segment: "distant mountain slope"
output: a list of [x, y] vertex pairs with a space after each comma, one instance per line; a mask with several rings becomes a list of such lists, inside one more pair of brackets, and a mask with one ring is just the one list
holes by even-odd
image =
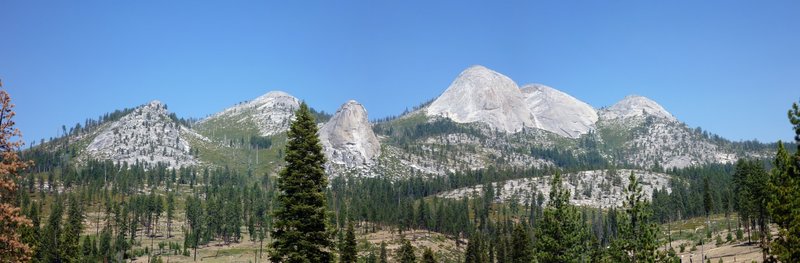
[[[572, 194], [570, 202], [576, 205], [600, 208], [622, 207], [625, 196], [625, 188], [629, 183], [628, 177], [632, 172], [640, 181], [644, 198], [650, 200], [655, 190], [671, 192], [670, 182], [671, 176], [666, 174], [639, 170], [624, 170], [594, 170], [571, 173], [562, 175], [562, 186]], [[537, 198], [536, 202], [546, 204], [549, 200], [548, 192], [550, 192], [552, 176], [544, 176], [540, 177], [519, 179], [492, 183], [497, 199], [506, 202], [524, 203], [532, 198]], [[483, 185], [457, 189], [439, 194], [440, 197], [457, 199], [467, 196], [479, 196], [483, 194]]]
[[165, 163], [172, 167], [190, 166], [199, 163], [190, 153], [190, 146], [184, 137], [192, 132], [170, 118], [165, 105], [158, 101], [153, 101], [135, 109], [120, 119], [107, 124], [99, 128], [84, 152], [84, 158], [101, 159], [110, 159], [116, 162], [126, 162], [130, 164], [141, 163], [152, 165], [159, 163]]
[[[609, 107], [598, 110], [564, 92], [539, 84], [529, 84], [520, 89], [509, 79], [501, 74], [479, 66], [473, 66], [461, 73], [445, 92], [430, 105], [419, 111], [375, 126], [385, 141], [386, 148], [394, 152], [388, 156], [398, 156], [399, 162], [420, 172], [441, 174], [446, 171], [471, 170], [490, 166], [501, 167], [519, 167], [548, 165], [561, 166], [570, 163], [581, 163], [585, 166], [598, 167], [609, 164], [621, 165], [625, 167], [660, 168], [684, 167], [712, 163], [730, 163], [741, 157], [759, 157], [767, 155], [763, 150], [751, 147], [745, 151], [735, 143], [708, 137], [689, 128], [656, 102], [641, 96], [629, 96]], [[512, 106], [519, 104], [517, 93], [522, 94], [524, 107]]]
[[661, 105], [650, 99], [642, 96], [631, 95], [626, 97], [622, 100], [607, 108], [600, 111], [600, 117], [607, 120], [616, 119], [620, 119], [636, 117], [651, 116], [677, 122], [677, 119], [670, 113], [665, 110]]
[[533, 118], [525, 105], [522, 93], [517, 86], [510, 78], [482, 66], [473, 66], [463, 71], [441, 95], [427, 107], [427, 115], [445, 117], [459, 123], [481, 122], [489, 124], [490, 127], [499, 129], [508, 132], [518, 132], [524, 127], [529, 127], [533, 125]]
[[249, 137], [252, 135], [269, 136], [279, 134], [287, 131], [292, 120], [294, 112], [299, 108], [300, 100], [287, 93], [280, 91], [271, 91], [255, 99], [239, 104], [233, 106], [200, 121], [194, 127], [206, 136], [218, 138], [230, 138]]
[[[655, 101], [641, 96], [628, 96], [615, 104], [598, 110], [568, 94], [542, 84], [529, 84], [520, 88], [510, 78], [482, 66], [473, 66], [461, 72], [439, 97], [407, 114], [375, 123], [369, 123], [366, 109], [356, 101], [346, 102], [334, 116], [312, 110], [317, 119], [331, 174], [343, 175], [404, 177], [414, 175], [441, 176], [462, 171], [489, 169], [513, 170], [529, 168], [583, 170], [604, 169], [611, 166], [655, 170], [713, 163], [730, 163], [742, 157], [766, 158], [771, 156], [773, 149], [757, 142], [732, 142], [685, 125]], [[118, 111], [64, 137], [42, 145], [41, 157], [49, 163], [77, 160], [102, 159], [151, 165], [164, 163], [172, 167], [199, 165], [205, 167], [225, 167], [255, 174], [274, 174], [282, 167], [286, 132], [300, 103], [299, 99], [281, 91], [271, 91], [252, 100], [232, 106], [195, 123], [179, 119], [157, 100], [132, 110]]]
[[565, 93], [547, 86], [539, 84], [529, 84], [522, 87], [522, 91], [525, 95], [525, 102], [534, 117], [535, 123], [534, 127], [550, 131], [565, 137], [576, 138], [593, 130], [598, 119], [598, 115], [594, 108], [587, 104]]

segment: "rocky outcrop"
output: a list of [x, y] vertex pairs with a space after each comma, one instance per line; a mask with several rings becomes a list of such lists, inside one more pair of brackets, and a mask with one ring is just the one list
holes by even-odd
[[514, 81], [501, 74], [481, 66], [474, 66], [463, 71], [441, 96], [440, 96], [428, 107], [426, 112], [428, 116], [443, 117], [459, 123], [470, 123], [477, 122], [486, 124], [491, 128], [510, 133], [520, 132], [524, 128], [537, 128], [552, 132], [565, 137], [575, 138], [587, 133], [594, 128], [594, 124], [598, 119], [597, 112], [589, 105], [567, 94], [552, 88], [538, 84], [525, 85], [521, 90]]
[[130, 113], [102, 128], [87, 147], [86, 152], [87, 158], [108, 159], [121, 163], [126, 162], [131, 165], [135, 163], [150, 165], [164, 163], [174, 168], [197, 164], [196, 160], [190, 153], [190, 145], [182, 136], [189, 131], [170, 118], [165, 105], [158, 101], [154, 101], [139, 107]]
[[520, 131], [525, 127], [533, 127], [534, 121], [525, 103], [523, 94], [515, 83], [510, 78], [482, 66], [472, 66], [461, 73], [452, 83], [443, 94], [436, 99], [427, 109], [427, 115], [448, 118], [455, 122], [462, 123], [482, 122], [493, 128], [512, 133]]
[[651, 99], [642, 96], [634, 95], [630, 95], [613, 105], [601, 111], [600, 116], [604, 119], [610, 120], [611, 119], [620, 119], [645, 116], [652, 116], [672, 121], [676, 121], [676, 119], [660, 105]]
[[300, 101], [288, 93], [280, 91], [271, 91], [253, 100], [230, 107], [203, 120], [198, 123], [199, 126], [209, 123], [217, 122], [217, 125], [254, 125], [261, 136], [268, 136], [278, 134], [287, 131], [293, 118], [295, 112], [299, 107]]
[[319, 132], [320, 139], [329, 162], [348, 168], [358, 167], [370, 164], [380, 155], [381, 147], [377, 137], [374, 133], [368, 120], [367, 112], [363, 106], [354, 100], [351, 100], [341, 106], [330, 120], [323, 125]]
[[[643, 197], [648, 200], [652, 199], [652, 194], [655, 190], [671, 192], [670, 182], [671, 176], [666, 174], [640, 170], [590, 170], [566, 174], [562, 175], [562, 187], [571, 192], [570, 203], [581, 206], [600, 208], [621, 207], [625, 198], [625, 188], [630, 183], [629, 176], [632, 172], [640, 180]], [[549, 193], [551, 186], [551, 176], [538, 177], [510, 180], [492, 183], [492, 188], [499, 189], [497, 198], [505, 203], [513, 201], [520, 202], [532, 197], [541, 196], [544, 200], [536, 200], [546, 204], [549, 200]], [[482, 185], [475, 186], [457, 189], [438, 194], [439, 197], [459, 199], [468, 196], [482, 196]]]
[[587, 104], [565, 93], [547, 86], [539, 84], [530, 84], [523, 86], [522, 91], [525, 96], [525, 102], [534, 117], [535, 127], [542, 129], [567, 137], [576, 138], [593, 130], [598, 119], [598, 115], [594, 108]]

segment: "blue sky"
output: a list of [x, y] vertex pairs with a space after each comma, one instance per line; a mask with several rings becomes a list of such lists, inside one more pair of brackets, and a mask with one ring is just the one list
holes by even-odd
[[313, 107], [332, 112], [349, 99], [357, 99], [368, 109], [371, 119], [393, 115], [441, 94], [461, 70], [478, 63], [509, 76], [520, 84], [540, 82], [568, 93], [596, 107], [608, 106], [632, 93], [650, 97], [692, 127], [699, 126], [730, 139], [789, 140], [793, 135], [785, 115], [792, 102], [800, 99], [800, 3], [796, 1], [503, 1], [366, 1], [360, 2], [252, 1], [3, 1], [0, 5], [0, 77], [18, 108], [16, 120], [27, 141], [56, 136], [62, 124], [70, 126], [113, 110], [140, 105], [156, 98], [168, 104], [170, 110], [183, 117], [202, 117], [273, 90], [284, 90], [308, 102]]

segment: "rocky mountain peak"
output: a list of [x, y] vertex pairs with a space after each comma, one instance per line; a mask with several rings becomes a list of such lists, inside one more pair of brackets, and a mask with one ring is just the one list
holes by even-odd
[[448, 118], [459, 123], [483, 122], [491, 127], [508, 132], [516, 132], [527, 126], [533, 125], [533, 118], [524, 103], [524, 96], [514, 81], [499, 73], [482, 66], [473, 66], [460, 73], [443, 94], [427, 107], [427, 116], [436, 116]]
[[287, 131], [293, 118], [295, 111], [299, 108], [300, 100], [285, 92], [279, 91], [271, 91], [250, 101], [244, 102], [226, 109], [201, 121], [198, 125], [202, 125], [205, 123], [218, 121], [225, 123], [221, 125], [243, 125], [247, 124], [254, 125], [261, 136], [268, 136], [278, 134]]
[[584, 102], [556, 89], [540, 84], [529, 84], [522, 87], [522, 91], [525, 97], [525, 102], [534, 117], [534, 127], [553, 132], [562, 136], [576, 138], [583, 134], [587, 133], [594, 128], [598, 119], [598, 115], [594, 108]]
[[322, 126], [319, 132], [326, 156], [331, 163], [344, 166], [349, 168], [362, 166], [371, 163], [374, 159], [380, 155], [380, 144], [369, 123], [366, 109], [359, 103], [354, 100], [350, 100], [341, 106], [330, 120]]
[[164, 104], [161, 101], [157, 100], [152, 100], [147, 104], [143, 105], [143, 107], [156, 108], [166, 108]]
[[631, 117], [646, 116], [652, 116], [673, 121], [677, 120], [674, 116], [665, 110], [661, 105], [650, 99], [642, 96], [634, 95], [629, 95], [622, 100], [611, 106], [605, 109], [601, 112], [601, 116], [605, 119], [622, 119]]
[[159, 163], [166, 163], [173, 167], [193, 165], [197, 163], [190, 153], [190, 145], [182, 136], [186, 129], [171, 119], [165, 105], [158, 101], [154, 100], [137, 108], [130, 113], [111, 123], [101, 128], [88, 146], [86, 152], [87, 158], [110, 159], [116, 162], [126, 162], [130, 164], [141, 163], [152, 165]]

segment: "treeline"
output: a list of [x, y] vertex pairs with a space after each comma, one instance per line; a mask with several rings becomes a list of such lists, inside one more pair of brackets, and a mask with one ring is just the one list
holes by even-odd
[[398, 126], [392, 125], [387, 122], [381, 123], [374, 125], [373, 129], [375, 133], [389, 136], [390, 140], [395, 144], [402, 146], [406, 145], [418, 139], [437, 135], [463, 133], [480, 139], [486, 136], [478, 129], [469, 125], [460, 124], [446, 119], [438, 119], [432, 122], [426, 122], [407, 127]]
[[392, 121], [404, 116], [405, 116], [410, 113], [426, 107], [435, 101], [436, 98], [432, 98], [424, 102], [412, 107], [411, 109], [407, 108], [400, 114], [398, 115], [392, 115], [382, 118], [378, 118], [371, 121], [372, 122], [378, 124], [380, 124]]
[[[163, 163], [145, 170], [141, 165], [116, 164], [110, 161], [91, 161], [78, 168], [69, 166], [53, 169], [45, 173], [28, 173], [18, 182], [22, 191], [18, 192], [22, 213], [32, 220], [32, 225], [23, 229], [23, 237], [34, 251], [32, 261], [37, 262], [83, 262], [96, 261], [119, 262], [146, 255], [154, 259], [163, 255], [189, 255], [191, 248], [217, 241], [227, 243], [241, 242], [243, 228], [250, 234], [251, 240], [264, 238], [269, 224], [271, 196], [275, 193], [268, 177], [254, 177], [251, 173], [241, 174], [227, 168], [198, 170], [192, 168], [170, 169]], [[147, 244], [147, 240], [170, 238], [177, 231], [183, 231], [185, 238], [184, 243], [160, 242], [157, 247], [153, 243]], [[173, 221], [178, 211], [186, 213], [189, 229], [173, 229]], [[86, 225], [94, 228], [93, 234], [80, 236]], [[71, 247], [71, 244], [81, 244], [81, 247]], [[188, 194], [178, 189], [189, 189]], [[178, 207], [181, 200], [186, 204]]]
[[593, 150], [583, 153], [577, 153], [571, 150], [562, 150], [555, 148], [546, 148], [532, 147], [530, 153], [531, 156], [537, 158], [552, 161], [556, 166], [568, 168], [579, 167], [585, 170], [600, 169], [609, 167], [608, 163], [602, 155], [597, 150]]
[[[709, 213], [730, 213], [732, 208], [734, 191], [731, 190], [732, 177], [735, 166], [730, 164], [709, 164], [700, 166], [695, 166], [679, 169], [675, 168], [665, 171], [674, 177], [669, 182], [670, 192], [663, 189], [656, 189], [653, 193], [652, 200], [654, 207], [654, 215], [661, 223], [665, 223], [695, 217], [706, 216], [706, 204], [710, 209]], [[706, 195], [710, 198], [705, 200]]]

